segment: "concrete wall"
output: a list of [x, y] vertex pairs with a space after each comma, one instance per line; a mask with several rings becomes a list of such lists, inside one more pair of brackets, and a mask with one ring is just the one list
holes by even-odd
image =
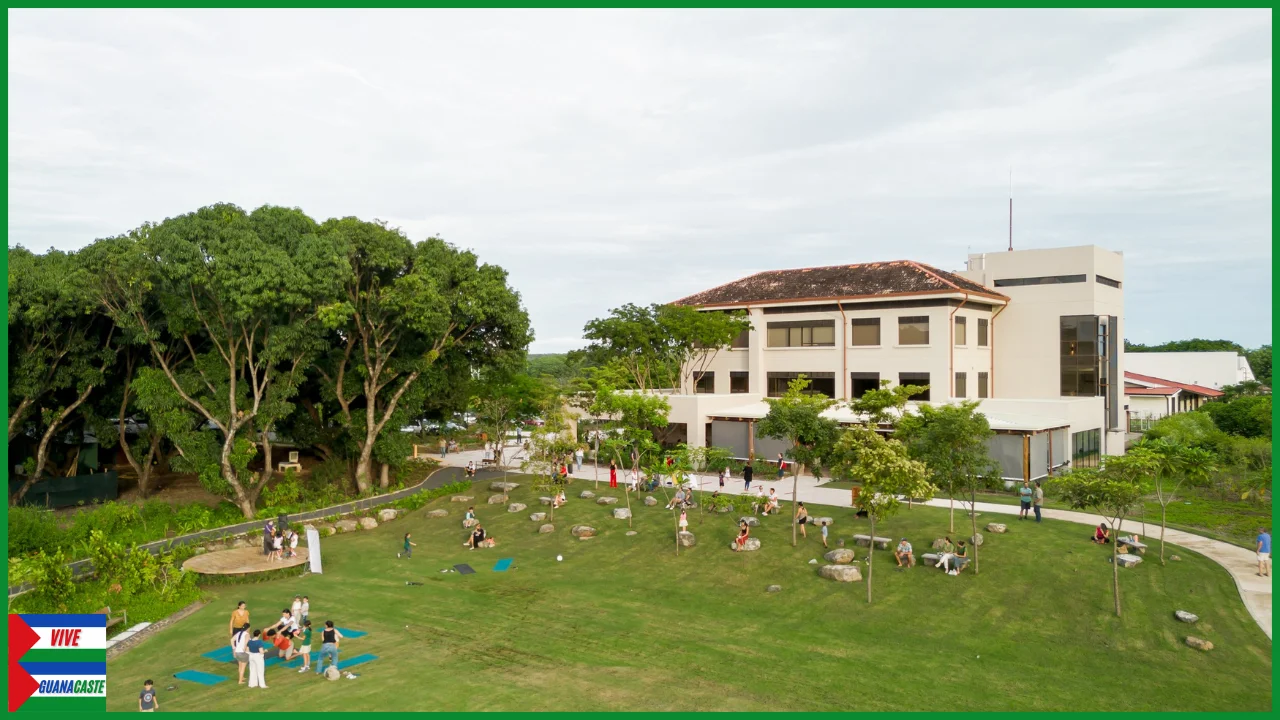
[[1155, 353], [1132, 353], [1126, 356], [1126, 370], [1136, 373], [1189, 384], [1201, 385], [1215, 389], [1255, 379], [1246, 358], [1234, 352], [1159, 352]]

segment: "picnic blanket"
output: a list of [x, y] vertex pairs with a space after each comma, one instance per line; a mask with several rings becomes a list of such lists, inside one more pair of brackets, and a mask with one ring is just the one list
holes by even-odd
[[504, 572], [510, 568], [514, 560], [513, 558], [505, 558], [498, 561], [493, 568], [494, 572]]
[[464, 575], [471, 574], [475, 574], [476, 571], [468, 564], [460, 564], [453, 566], [459, 573]]
[[226, 681], [226, 677], [194, 670], [188, 670], [173, 674], [175, 678], [210, 686]]

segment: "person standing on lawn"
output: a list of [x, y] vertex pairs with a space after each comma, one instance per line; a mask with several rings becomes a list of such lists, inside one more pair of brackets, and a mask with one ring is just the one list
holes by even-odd
[[615, 461], [611, 460], [609, 466], [609, 488], [617, 488], [617, 466]]
[[248, 687], [266, 689], [265, 674], [265, 667], [264, 642], [261, 637], [261, 630], [254, 630], [252, 639], [248, 641], [249, 673]]
[[158, 704], [156, 697], [153, 681], [148, 679], [144, 682], [144, 687], [139, 696], [139, 710], [142, 712], [155, 712], [158, 708]]
[[298, 672], [303, 674], [311, 668], [310, 656], [311, 654], [312, 630], [310, 621], [306, 620], [303, 624], [303, 628], [299, 642], [300, 646], [299, 651], [303, 659], [303, 665]]
[[1024, 480], [1022, 488], [1019, 490], [1020, 506], [1019, 520], [1026, 519], [1031, 509], [1031, 503], [1033, 494], [1029, 482]]
[[1041, 515], [1043, 500], [1044, 502], [1044, 492], [1041, 483], [1037, 481], [1033, 496], [1033, 505], [1036, 522], [1040, 523], [1042, 519]]
[[239, 674], [238, 684], [242, 685], [245, 684], [245, 673], [249, 664], [248, 645], [250, 641], [249, 623], [245, 622], [233, 635], [231, 641], [231, 646], [233, 654], [233, 658], [237, 661]]
[[325, 622], [325, 626], [322, 632], [322, 644], [317, 662], [315, 664], [315, 671], [318, 675], [323, 673], [326, 659], [328, 659], [333, 667], [338, 669], [338, 655], [339, 645], [342, 635], [337, 630], [332, 620]]
[[241, 600], [237, 604], [236, 608], [233, 612], [230, 621], [229, 630], [229, 634], [233, 635], [243, 626], [250, 622], [249, 615], [245, 601]]

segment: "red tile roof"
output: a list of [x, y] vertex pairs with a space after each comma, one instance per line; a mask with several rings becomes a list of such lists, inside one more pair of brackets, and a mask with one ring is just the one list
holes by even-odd
[[1126, 395], [1153, 396], [1170, 396], [1176, 394], [1180, 391], [1178, 388], [1170, 387], [1155, 387], [1151, 388], [1133, 387], [1126, 387], [1124, 391]]
[[[1126, 371], [1124, 374], [1126, 379], [1147, 383], [1166, 388], [1172, 388], [1184, 390], [1209, 397], [1221, 397], [1225, 393], [1208, 387], [1178, 382], [1152, 376], [1143, 375]], [[1153, 394], [1151, 393], [1138, 393], [1142, 394]]]
[[943, 293], [971, 293], [1001, 300], [1008, 300], [1007, 296], [955, 274], [913, 261], [891, 261], [885, 262], [765, 271], [688, 296], [673, 303], [678, 305], [705, 306], [827, 299], [862, 298]]

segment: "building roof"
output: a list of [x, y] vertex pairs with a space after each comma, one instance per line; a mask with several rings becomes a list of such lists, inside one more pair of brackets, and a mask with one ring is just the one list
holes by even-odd
[[1171, 387], [1138, 387], [1126, 387], [1124, 391], [1126, 395], [1135, 396], [1172, 396], [1181, 391], [1177, 388]]
[[917, 262], [903, 260], [896, 261], [765, 271], [691, 295], [676, 301], [677, 305], [704, 306], [846, 298], [869, 298], [941, 293], [970, 293], [1007, 301], [1008, 297], [958, 275]]
[[[1169, 388], [1186, 391], [1210, 397], [1221, 397], [1225, 393], [1208, 387], [1180, 382], [1126, 371], [1124, 375], [1126, 381], [1132, 381], [1149, 385], [1159, 388]], [[1126, 388], [1126, 394], [1157, 394], [1155, 393], [1135, 393]]]

